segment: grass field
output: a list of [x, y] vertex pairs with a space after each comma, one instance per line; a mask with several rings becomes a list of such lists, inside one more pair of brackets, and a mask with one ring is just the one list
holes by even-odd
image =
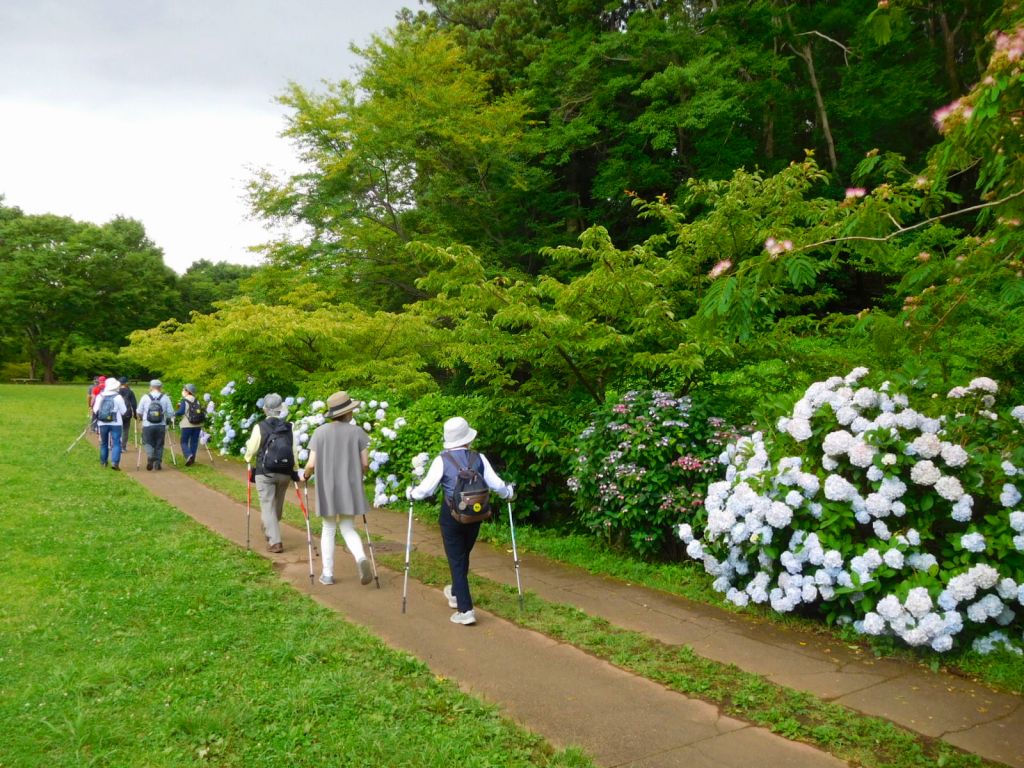
[[94, 449], [84, 441], [69, 454], [64, 451], [85, 425], [82, 388], [0, 386], [0, 477], [5, 493], [0, 525], [0, 723], [0, 766], [318, 766], [588, 766], [588, 760], [575, 751], [557, 752], [446, 682], [438, 680], [417, 660], [389, 649], [373, 637], [278, 582], [266, 560], [233, 547], [152, 496], [125, 475], [99, 468]]

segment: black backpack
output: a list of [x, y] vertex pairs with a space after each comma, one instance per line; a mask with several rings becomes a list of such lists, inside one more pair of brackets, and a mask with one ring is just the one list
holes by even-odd
[[155, 424], [161, 424], [165, 422], [165, 414], [161, 399], [155, 399], [151, 398], [147, 408], [146, 417], [148, 423]]
[[197, 399], [189, 399], [185, 398], [186, 408], [186, 418], [193, 426], [205, 423], [206, 415], [202, 407]]
[[259, 423], [262, 439], [262, 445], [259, 452], [257, 466], [261, 468], [260, 474], [276, 473], [289, 474], [293, 471], [294, 465], [292, 426], [289, 422], [274, 418]]
[[474, 523], [489, 519], [493, 513], [490, 502], [491, 491], [483, 477], [483, 461], [476, 452], [468, 451], [466, 465], [462, 466], [453, 453], [442, 453], [442, 459], [450, 461], [457, 474], [453, 493], [447, 500], [450, 512], [461, 523]]
[[110, 423], [114, 422], [117, 414], [116, 411], [115, 394], [101, 395], [101, 402], [97, 412], [97, 420], [104, 423]]

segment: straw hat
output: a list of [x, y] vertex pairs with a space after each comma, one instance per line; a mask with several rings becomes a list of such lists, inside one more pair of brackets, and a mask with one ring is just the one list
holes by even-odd
[[473, 441], [477, 435], [477, 432], [469, 426], [468, 422], [463, 417], [454, 417], [444, 422], [443, 433], [444, 441], [442, 446], [446, 449], [452, 449], [461, 447], [467, 445]]
[[334, 419], [353, 411], [360, 406], [359, 402], [351, 398], [347, 392], [343, 391], [338, 391], [328, 397], [327, 402], [327, 410], [326, 417], [330, 419]]

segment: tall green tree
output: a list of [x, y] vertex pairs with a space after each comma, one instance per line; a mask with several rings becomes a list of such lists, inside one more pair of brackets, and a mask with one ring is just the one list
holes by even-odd
[[147, 238], [141, 223], [121, 217], [101, 226], [52, 215], [26, 215], [8, 208], [0, 219], [0, 268], [5, 276], [0, 286], [0, 321], [21, 339], [35, 374], [48, 383], [55, 380], [54, 366], [59, 355], [75, 343], [118, 348], [133, 329], [151, 326], [170, 315], [175, 298], [175, 273], [164, 265], [161, 251]]
[[192, 312], [207, 314], [213, 311], [215, 303], [237, 297], [243, 292], [242, 283], [254, 274], [256, 267], [220, 262], [214, 262], [204, 259], [192, 263], [178, 281], [177, 285], [180, 296], [180, 301], [176, 308], [176, 315], [179, 320], [187, 320]]

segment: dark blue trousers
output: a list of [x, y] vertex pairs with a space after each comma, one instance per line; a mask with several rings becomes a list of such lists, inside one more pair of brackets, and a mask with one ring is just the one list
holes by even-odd
[[181, 435], [181, 446], [183, 455], [186, 459], [190, 457], [195, 457], [198, 451], [201, 427], [182, 427], [180, 431]]
[[452, 582], [452, 592], [457, 599], [459, 612], [465, 612], [473, 609], [473, 604], [469, 589], [468, 578], [470, 554], [479, 533], [481, 522], [473, 523], [462, 523], [453, 518], [447, 508], [446, 504], [442, 502], [439, 521], [444, 548], [450, 570]]

